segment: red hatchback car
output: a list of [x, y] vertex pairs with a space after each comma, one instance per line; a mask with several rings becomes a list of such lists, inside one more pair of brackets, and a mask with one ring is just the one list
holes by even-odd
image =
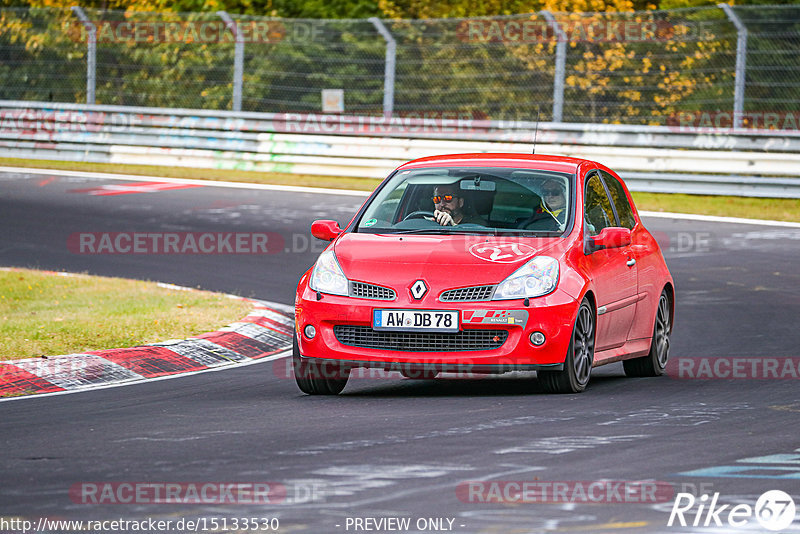
[[563, 157], [513, 154], [466, 154], [421, 158], [402, 165], [380, 184], [343, 231], [335, 221], [315, 221], [310, 230], [315, 237], [332, 242], [299, 281], [296, 297], [296, 327], [293, 356], [296, 381], [302, 391], [309, 394], [337, 394], [344, 390], [351, 368], [368, 367], [395, 370], [410, 378], [433, 378], [442, 372], [497, 373], [534, 370], [545, 391], [571, 394], [586, 389], [592, 367], [621, 360], [628, 376], [655, 376], [663, 374], [668, 358], [675, 300], [674, 285], [657, 242], [644, 227], [622, 180], [611, 170], [597, 162]]

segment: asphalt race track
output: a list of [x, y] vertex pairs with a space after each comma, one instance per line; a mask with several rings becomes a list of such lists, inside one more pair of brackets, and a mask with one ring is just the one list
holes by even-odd
[[[229, 370], [84, 393], [0, 402], [0, 531], [19, 532], [2, 521], [147, 519], [171, 521], [173, 531], [195, 530], [176, 521], [201, 520], [196, 530], [258, 532], [268, 523], [242, 523], [242, 519], [279, 519], [279, 532], [417, 532], [510, 533], [551, 532], [768, 532], [757, 519], [783, 511], [755, 504], [766, 490], [781, 490], [792, 496], [800, 511], [800, 329], [796, 325], [800, 312], [800, 228], [649, 218], [644, 221], [660, 240], [677, 287], [677, 308], [671, 355], [688, 373], [649, 379], [626, 379], [620, 363], [596, 369], [586, 393], [569, 396], [543, 395], [533, 374], [414, 381], [386, 375], [352, 378], [341, 397], [305, 397], [296, 387], [284, 359]], [[292, 304], [295, 283], [324, 247], [307, 234], [311, 220], [333, 217], [344, 225], [363, 200], [356, 196], [206, 187], [151, 191], [117, 180], [59, 176], [0, 173], [0, 264], [157, 280]], [[271, 242], [282, 245], [270, 254], [83, 254], [73, 246], [76, 234], [93, 232], [270, 232]], [[270, 491], [260, 502], [159, 503], [145, 496], [123, 504], [122, 485], [242, 483]], [[692, 494], [680, 498], [687, 526], [667, 525], [678, 493]], [[777, 361], [779, 380], [757, 365], [765, 358]], [[96, 487], [110, 491], [102, 504], [94, 504]], [[782, 532], [800, 532], [800, 518]], [[745, 504], [731, 520], [730, 511], [737, 504]], [[50, 532], [74, 531], [50, 526]]]

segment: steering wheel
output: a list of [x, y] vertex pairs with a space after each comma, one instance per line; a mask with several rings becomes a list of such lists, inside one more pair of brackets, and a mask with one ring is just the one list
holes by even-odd
[[433, 211], [422, 210], [418, 210], [410, 213], [404, 217], [403, 221], [412, 219], [416, 219], [428, 217], [435, 219], [435, 215], [434, 215]]

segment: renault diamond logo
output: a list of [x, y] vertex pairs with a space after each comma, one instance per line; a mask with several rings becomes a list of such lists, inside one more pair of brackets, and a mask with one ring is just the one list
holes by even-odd
[[412, 296], [417, 300], [421, 299], [427, 292], [428, 289], [426, 285], [423, 280], [416, 280], [410, 289]]

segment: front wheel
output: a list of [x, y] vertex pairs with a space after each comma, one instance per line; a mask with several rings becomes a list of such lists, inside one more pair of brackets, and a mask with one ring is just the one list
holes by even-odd
[[588, 300], [584, 299], [580, 306], [576, 318], [570, 343], [565, 360], [564, 367], [561, 371], [537, 371], [537, 377], [547, 393], [579, 393], [585, 389], [589, 381], [591, 369], [593, 363], [595, 340], [595, 317], [593, 309]]
[[663, 375], [669, 356], [671, 327], [670, 298], [666, 289], [661, 294], [657, 308], [653, 335], [649, 352], [646, 356], [623, 361], [624, 373], [630, 377], [653, 377]]
[[321, 362], [307, 359], [301, 357], [296, 333], [293, 342], [293, 368], [296, 382], [300, 390], [309, 395], [337, 395], [345, 388], [350, 374], [350, 369], [339, 365], [335, 362], [325, 361]]

